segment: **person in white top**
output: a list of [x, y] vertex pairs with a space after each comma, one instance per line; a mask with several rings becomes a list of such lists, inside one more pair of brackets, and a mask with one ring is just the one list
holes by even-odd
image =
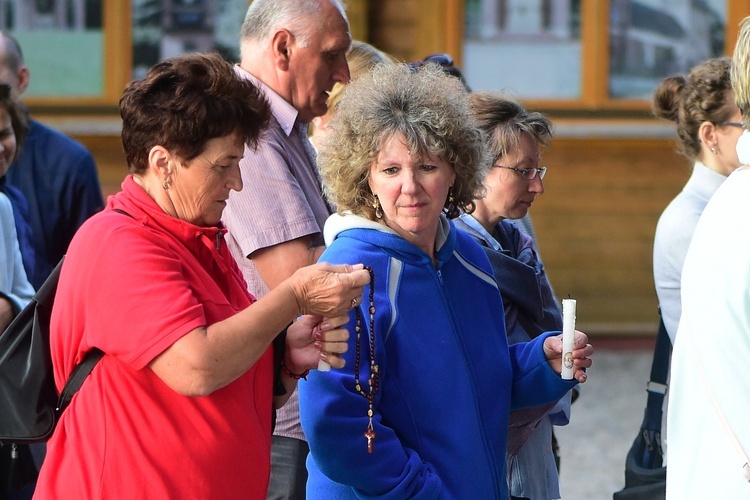
[[[698, 223], [684, 263], [682, 279], [682, 315], [673, 349], [668, 417], [670, 455], [667, 470], [667, 499], [675, 500], [715, 498], [730, 499], [750, 498], [750, 466], [747, 455], [750, 450], [750, 428], [747, 424], [750, 413], [750, 393], [747, 389], [750, 371], [750, 230], [747, 219], [750, 208], [750, 168], [744, 166], [730, 175], [709, 201]], [[743, 20], [735, 49], [731, 74], [736, 103], [741, 111], [744, 131], [737, 144], [738, 160], [744, 165], [750, 164], [750, 59], [750, 17]]]
[[664, 323], [671, 340], [674, 341], [681, 313], [680, 296], [682, 267], [695, 227], [706, 204], [716, 190], [730, 173], [740, 166], [735, 149], [736, 142], [742, 131], [740, 111], [735, 103], [730, 81], [731, 59], [723, 57], [707, 60], [696, 66], [686, 75], [678, 74], [665, 78], [655, 92], [652, 108], [655, 116], [672, 121], [676, 124], [678, 138], [678, 151], [693, 163], [692, 174], [683, 189], [668, 205], [659, 219], [655, 234], [653, 253], [653, 269], [655, 286]]

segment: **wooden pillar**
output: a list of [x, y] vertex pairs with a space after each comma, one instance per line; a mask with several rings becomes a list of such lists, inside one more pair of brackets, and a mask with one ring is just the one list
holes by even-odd
[[734, 51], [739, 30], [739, 23], [750, 14], [750, 0], [735, 0], [728, 3], [727, 14], [727, 23], [725, 47], [725, 54], [731, 57]]
[[349, 20], [352, 37], [354, 39], [362, 41], [369, 42], [369, 16], [370, 0], [349, 0], [347, 8], [347, 16]]

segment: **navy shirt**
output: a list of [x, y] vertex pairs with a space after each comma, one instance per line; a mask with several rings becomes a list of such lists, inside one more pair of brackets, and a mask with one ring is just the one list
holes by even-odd
[[74, 234], [86, 219], [103, 208], [103, 199], [95, 163], [90, 153], [79, 142], [34, 120], [29, 120], [30, 129], [27, 134], [19, 157], [11, 166], [6, 177], [9, 184], [18, 188], [24, 195], [28, 204], [28, 223], [31, 227], [35, 264], [33, 269], [26, 269], [28, 277], [34, 288], [38, 289], [65, 253]]

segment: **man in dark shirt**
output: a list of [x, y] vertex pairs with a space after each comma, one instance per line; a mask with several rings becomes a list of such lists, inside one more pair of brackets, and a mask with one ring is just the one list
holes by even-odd
[[[86, 219], [103, 208], [102, 192], [95, 163], [90, 153], [79, 143], [65, 135], [30, 118], [28, 131], [20, 155], [7, 172], [7, 183], [19, 189], [25, 197], [28, 205], [28, 223], [31, 228], [31, 245], [34, 251], [34, 267], [26, 270], [30, 282], [37, 290], [65, 253], [75, 232]], [[24, 93], [29, 84], [30, 72], [25, 65], [21, 49], [16, 40], [4, 33], [0, 33], [0, 82], [9, 84], [17, 97]]]

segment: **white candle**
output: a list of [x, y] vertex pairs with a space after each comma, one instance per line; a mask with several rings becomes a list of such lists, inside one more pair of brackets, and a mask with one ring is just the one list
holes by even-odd
[[563, 313], [563, 329], [562, 352], [562, 368], [561, 375], [562, 379], [568, 380], [572, 379], [575, 371], [573, 361], [574, 339], [576, 308], [576, 300], [572, 299], [563, 299], [562, 303]]

